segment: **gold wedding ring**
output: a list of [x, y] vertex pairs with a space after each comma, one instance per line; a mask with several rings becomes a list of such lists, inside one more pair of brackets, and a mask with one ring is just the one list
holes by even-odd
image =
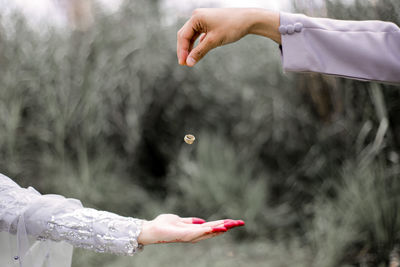
[[195, 140], [195, 136], [190, 134], [186, 135], [185, 134], [184, 141], [188, 144], [193, 144], [193, 143]]

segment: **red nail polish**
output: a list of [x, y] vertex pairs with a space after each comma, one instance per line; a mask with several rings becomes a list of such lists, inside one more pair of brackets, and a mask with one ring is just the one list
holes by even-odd
[[224, 227], [215, 227], [217, 228], [212, 228], [212, 232], [215, 233], [222, 232], [226, 232], [228, 229]]
[[245, 224], [245, 222], [241, 220], [239, 220], [237, 222], [239, 227], [240, 226], [244, 226]]
[[193, 224], [202, 224], [206, 222], [205, 220], [198, 218], [193, 218], [192, 221]]
[[239, 225], [234, 221], [229, 221], [231, 222], [226, 222], [224, 223], [224, 227], [227, 227], [225, 228], [230, 229]]

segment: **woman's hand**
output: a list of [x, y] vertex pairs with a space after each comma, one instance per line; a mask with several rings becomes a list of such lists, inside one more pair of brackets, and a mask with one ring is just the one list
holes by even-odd
[[190, 242], [194, 243], [206, 239], [225, 233], [230, 229], [239, 226], [243, 226], [244, 222], [240, 220], [223, 220], [208, 222], [198, 218], [184, 218], [171, 214], [163, 214], [150, 221], [145, 221], [143, 225], [142, 230], [138, 238], [138, 243], [145, 245], [161, 243], [186, 242]]
[[[179, 64], [184, 65], [193, 66], [212, 49], [217, 47], [237, 41], [248, 34], [258, 34], [270, 38], [279, 43], [281, 42], [279, 31], [279, 13], [261, 9], [219, 8], [212, 8], [208, 9], [196, 9], [193, 13], [191, 17], [178, 32], [177, 37], [177, 53]], [[199, 44], [193, 49], [195, 41], [201, 35]]]

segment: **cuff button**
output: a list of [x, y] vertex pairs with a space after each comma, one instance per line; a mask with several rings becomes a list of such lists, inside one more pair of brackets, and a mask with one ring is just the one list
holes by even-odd
[[282, 24], [279, 28], [279, 32], [283, 35], [287, 34], [287, 27], [283, 25]]
[[295, 27], [292, 25], [287, 25], [287, 33], [289, 34], [293, 34], [295, 31]]
[[298, 33], [302, 31], [303, 27], [303, 24], [301, 23], [295, 23], [294, 28], [295, 32], [299, 32]]

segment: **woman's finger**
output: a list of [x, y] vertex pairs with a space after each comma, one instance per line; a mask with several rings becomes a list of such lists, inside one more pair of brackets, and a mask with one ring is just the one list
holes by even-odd
[[200, 226], [204, 227], [213, 227], [222, 226], [224, 224], [225, 220], [217, 220], [215, 221], [206, 222]]
[[186, 240], [190, 242], [191, 241], [199, 238], [205, 235], [208, 235], [218, 233], [223, 233], [228, 231], [228, 229], [226, 227], [222, 226], [217, 226], [219, 227], [215, 227], [197, 228], [189, 230], [186, 236]]
[[202, 224], [203, 227], [212, 227], [223, 226], [229, 229], [240, 226], [244, 226], [245, 225], [244, 221], [240, 220], [224, 219], [226, 220], [221, 220], [209, 222]]
[[[194, 242], [196, 242], [210, 238], [220, 235], [233, 228], [236, 227], [245, 225], [244, 221], [240, 220], [234, 220], [228, 219], [228, 220], [212, 222], [210, 223], [218, 223], [215, 225], [221, 225], [221, 222], [223, 222], [223, 226], [218, 226], [213, 228], [211, 228], [215, 230], [210, 233], [209, 231], [204, 233], [205, 234], [201, 235], [190, 242], [196, 243]], [[222, 229], [219, 231], [214, 229]], [[226, 230], [226, 231], [224, 230], [225, 228]]]
[[188, 227], [191, 227], [195, 225], [197, 227], [205, 228], [212, 227], [212, 228], [219, 227], [224, 227], [228, 229], [230, 229], [241, 226], [245, 225], [244, 221], [240, 220], [234, 220], [230, 219], [213, 221], [211, 222], [206, 222], [205, 220], [198, 218], [194, 217], [191, 217], [187, 218], [181, 218], [181, 222]]
[[181, 220], [183, 223], [190, 224], [202, 224], [206, 223], [206, 221], [200, 218], [194, 217], [190, 217], [186, 218], [181, 218]]
[[195, 239], [190, 242], [195, 243], [203, 240], [208, 239], [224, 234], [224, 232], [222, 232], [218, 233], [206, 234]]
[[229, 220], [225, 220], [224, 225], [227, 229], [231, 229], [235, 227], [243, 226], [245, 225], [244, 221], [240, 220], [235, 220], [227, 219]]

